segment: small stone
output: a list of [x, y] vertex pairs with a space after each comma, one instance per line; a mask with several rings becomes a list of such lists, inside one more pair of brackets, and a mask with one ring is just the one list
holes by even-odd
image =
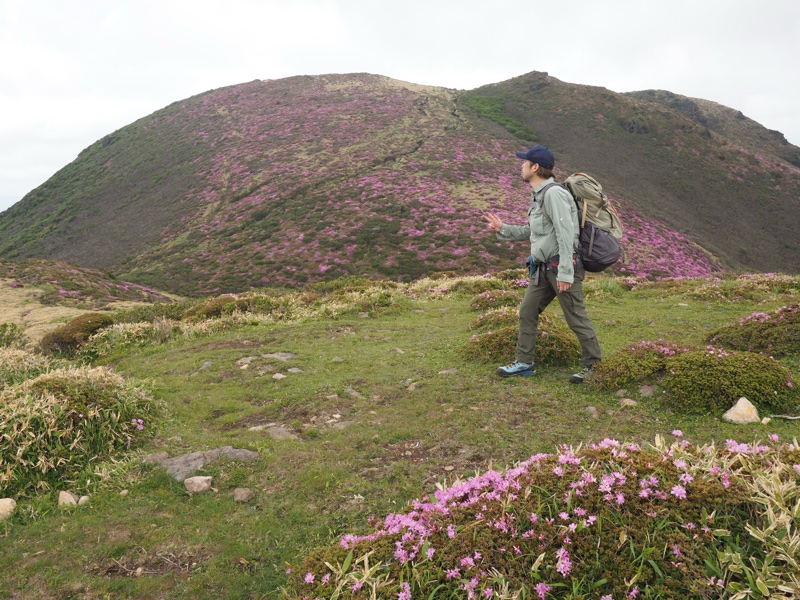
[[205, 361], [199, 368], [198, 370], [201, 371], [205, 370], [212, 366], [214, 362], [210, 361]]
[[648, 397], [653, 395], [656, 390], [656, 386], [651, 386], [644, 385], [639, 387], [639, 394], [644, 397]]
[[290, 373], [296, 374], [304, 372], [302, 370], [302, 369], [295, 367], [293, 367], [286, 370]]
[[450, 472], [454, 470], [455, 468], [454, 466], [448, 465], [449, 466], [445, 466], [444, 469], [445, 471]]
[[773, 420], [769, 417], [764, 417], [763, 419], [762, 417], [761, 423], [766, 425], [767, 424]]
[[184, 485], [186, 489], [190, 494], [205, 492], [211, 490], [212, 477], [208, 476], [194, 476], [184, 480]]
[[405, 351], [403, 349], [399, 348], [395, 348], [394, 351], [399, 354], [405, 354]]
[[623, 397], [627, 395], [628, 393], [629, 392], [625, 389], [621, 389], [615, 392], [615, 396], [619, 397]]
[[277, 440], [297, 440], [298, 436], [293, 433], [288, 429], [282, 426], [278, 426], [276, 427], [271, 427], [267, 429], [267, 433], [272, 439]]
[[629, 407], [636, 406], [637, 402], [631, 399], [627, 398], [623, 398], [619, 400], [620, 406], [621, 407]]
[[362, 318], [364, 319], [369, 318], [369, 313], [367, 312], [360, 312], [358, 316], [360, 317], [358, 318]]
[[253, 499], [255, 495], [253, 491], [248, 488], [236, 488], [233, 492], [233, 498], [235, 502], [246, 503]]
[[722, 420], [738, 424], [744, 424], [757, 423], [761, 421], [756, 408], [747, 398], [743, 397], [738, 400], [734, 406], [722, 415]]
[[271, 377], [275, 380], [282, 380], [287, 378], [288, 377], [284, 374], [280, 373], [276, 373]]
[[282, 361], [287, 361], [296, 358], [295, 354], [287, 352], [277, 352], [279, 353], [264, 354], [261, 358], [276, 359]]
[[0, 499], [0, 521], [1, 521], [9, 517], [14, 511], [17, 505], [16, 500], [9, 498]]
[[156, 453], [150, 454], [145, 457], [144, 462], [151, 464], [159, 464], [163, 461], [169, 458], [169, 453], [165, 451], [161, 451]]
[[352, 397], [358, 399], [364, 399], [364, 396], [357, 391], [352, 388], [348, 387], [344, 389], [345, 393], [346, 393]]
[[90, 497], [87, 495], [85, 495], [80, 497], [78, 501], [78, 505], [83, 505], [87, 504], [90, 500]]
[[249, 367], [249, 365], [258, 357], [252, 356], [248, 357], [244, 357], [236, 361], [236, 365], [243, 369]]
[[458, 369], [454, 367], [450, 368], [448, 368], [438, 372], [439, 375], [445, 375], [456, 374], [458, 373]]
[[144, 569], [143, 567], [139, 567], [135, 570], [134, 575], [136, 577], [141, 577], [144, 573]]
[[130, 490], [124, 489], [119, 492], [119, 495], [123, 496], [123, 497], [128, 495]]
[[332, 359], [332, 362], [340, 363], [344, 362], [344, 358], [340, 357], [337, 356]]
[[588, 414], [591, 418], [595, 419], [599, 418], [599, 412], [597, 408], [593, 406], [587, 406], [585, 409]]
[[60, 491], [58, 495], [58, 506], [66, 506], [77, 505], [79, 500], [78, 496], [68, 491]]

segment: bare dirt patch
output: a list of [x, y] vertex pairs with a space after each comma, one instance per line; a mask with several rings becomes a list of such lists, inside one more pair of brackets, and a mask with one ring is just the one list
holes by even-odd
[[94, 569], [95, 574], [111, 577], [136, 577], [152, 575], [169, 575], [187, 577], [193, 573], [202, 570], [203, 564], [211, 558], [212, 554], [202, 548], [179, 548], [172, 546], [160, 546], [153, 550], [140, 548], [117, 559], [112, 559], [105, 561]]

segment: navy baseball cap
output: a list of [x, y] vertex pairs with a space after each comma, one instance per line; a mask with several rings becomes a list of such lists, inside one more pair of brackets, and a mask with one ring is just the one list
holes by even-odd
[[555, 158], [552, 152], [548, 148], [541, 145], [537, 145], [525, 152], [516, 152], [516, 156], [521, 159], [526, 160], [539, 165], [544, 168], [549, 169], [553, 169], [555, 162]]

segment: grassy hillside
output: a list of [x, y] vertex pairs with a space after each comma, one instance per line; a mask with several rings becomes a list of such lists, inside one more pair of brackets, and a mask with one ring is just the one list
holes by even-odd
[[0, 256], [16, 259], [31, 256], [65, 260], [87, 267], [108, 269], [142, 285], [187, 294], [219, 293], [269, 285], [293, 285], [351, 275], [408, 280], [438, 271], [477, 273], [510, 266], [524, 250], [497, 243], [481, 223], [480, 212], [490, 207], [513, 223], [524, 219], [529, 192], [518, 178], [519, 164], [512, 153], [537, 141], [551, 145], [559, 160], [558, 176], [580, 169], [596, 175], [619, 205], [627, 230], [628, 264], [619, 265], [616, 272], [655, 277], [706, 275], [726, 266], [792, 273], [796, 271], [799, 169], [791, 164], [793, 148], [775, 143], [753, 150], [755, 123], [743, 129], [698, 124], [677, 107], [585, 86], [566, 84], [540, 73], [534, 73], [468, 92], [410, 84], [372, 75], [331, 75], [253, 82], [211, 91], [175, 103], [104, 137], [0, 217]]
[[[738, 426], [720, 421], [718, 413], [689, 414], [635, 384], [622, 393], [566, 383], [575, 365], [544, 367], [536, 378], [502, 380], [493, 375], [497, 363], [469, 360], [463, 354], [480, 312], [471, 306], [476, 294], [496, 280], [438, 278], [399, 286], [387, 281], [372, 287], [354, 280], [309, 288], [256, 305], [265, 313], [224, 313], [208, 321], [182, 321], [161, 329], [158, 340], [143, 326], [119, 325], [96, 343], [94, 356], [131, 380], [142, 382], [165, 404], [169, 416], [143, 425], [154, 436], [127, 459], [98, 463], [70, 488], [92, 496], [88, 505], [56, 510], [54, 492], [20, 500], [13, 518], [0, 522], [0, 596], [11, 598], [276, 598], [312, 547], [338, 543], [341, 535], [369, 533], [368, 517], [403, 511], [410, 500], [489, 468], [502, 469], [539, 452], [611, 438], [645, 445], [679, 428], [691, 443], [765, 440], [770, 434], [786, 441], [800, 435], [800, 422], [776, 419], [766, 424]], [[705, 345], [708, 333], [728, 323], [798, 302], [798, 279], [758, 276], [735, 279], [662, 281], [592, 278], [587, 284], [587, 304], [607, 358], [638, 341], [666, 339], [681, 345]], [[164, 451], [172, 455], [224, 447], [246, 448], [260, 453], [256, 462], [221, 460], [207, 464], [198, 474], [213, 476], [213, 492], [191, 495], [161, 469], [141, 460], [149, 453]], [[245, 504], [233, 502], [232, 491], [240, 486], [252, 488], [256, 498]], [[800, 364], [797, 352], [778, 360], [798, 380]], [[216, 306], [209, 301], [192, 310], [197, 315]], [[621, 406], [622, 397], [636, 400], [635, 406]]]

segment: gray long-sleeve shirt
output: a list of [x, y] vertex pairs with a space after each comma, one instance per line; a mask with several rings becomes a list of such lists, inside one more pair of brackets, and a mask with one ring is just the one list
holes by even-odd
[[[551, 177], [533, 190], [531, 207], [528, 211], [528, 225], [518, 226], [503, 224], [497, 236], [500, 240], [517, 241], [529, 239], [531, 244], [531, 255], [536, 262], [545, 262], [554, 255], [559, 255], [558, 280], [570, 283], [574, 282], [574, 271], [572, 258], [578, 247], [579, 227], [577, 209], [569, 192], [560, 186], [552, 186], [541, 198], [541, 190], [555, 180]], [[545, 204], [545, 211], [542, 210], [542, 200]]]

